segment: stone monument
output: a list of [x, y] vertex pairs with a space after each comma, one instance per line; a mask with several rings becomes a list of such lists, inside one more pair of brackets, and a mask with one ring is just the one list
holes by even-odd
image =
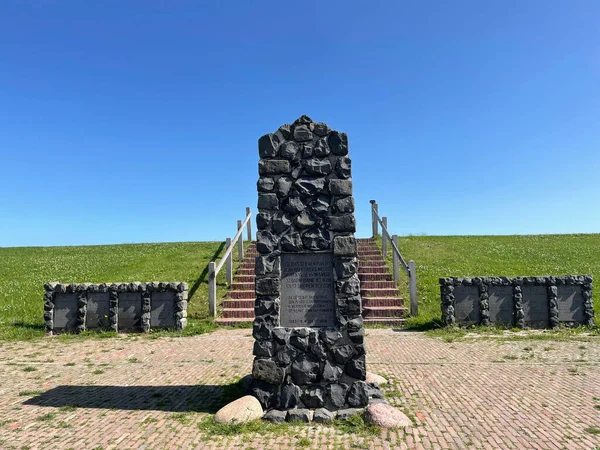
[[354, 202], [352, 195], [351, 160], [348, 156], [347, 134], [331, 130], [325, 123], [315, 122], [303, 115], [291, 125], [285, 124], [276, 131], [260, 138], [258, 142], [259, 156], [257, 238], [255, 319], [253, 325], [254, 346], [253, 381], [251, 392], [260, 402], [263, 408], [288, 419], [311, 420], [315, 409], [314, 421], [327, 412], [365, 407], [376, 398], [381, 399], [382, 395], [375, 385], [366, 383], [364, 335], [355, 231]]

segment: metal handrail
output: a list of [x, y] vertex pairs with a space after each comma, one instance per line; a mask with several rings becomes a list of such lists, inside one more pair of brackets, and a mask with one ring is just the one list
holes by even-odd
[[227, 274], [227, 281], [230, 285], [233, 277], [232, 268], [232, 252], [237, 242], [238, 250], [238, 260], [241, 262], [244, 256], [243, 241], [241, 237], [245, 227], [247, 228], [248, 240], [252, 240], [252, 229], [250, 220], [252, 216], [251, 210], [248, 206], [246, 209], [246, 218], [242, 221], [238, 219], [237, 224], [238, 231], [233, 238], [227, 238], [226, 241], [227, 250], [217, 265], [214, 261], [209, 262], [208, 271], [208, 286], [209, 308], [209, 313], [212, 318], [216, 317], [217, 311], [217, 306], [216, 279], [219, 272], [222, 268], [224, 264], [227, 264], [226, 270]]
[[410, 308], [410, 314], [414, 316], [418, 315], [418, 304], [416, 278], [416, 263], [411, 259], [407, 264], [402, 256], [398, 248], [398, 235], [390, 235], [387, 229], [387, 217], [380, 217], [378, 213], [378, 206], [375, 200], [370, 200], [372, 207], [372, 216], [373, 238], [377, 237], [378, 233], [378, 225], [381, 225], [382, 233], [382, 257], [385, 261], [387, 257], [387, 245], [389, 240], [392, 249], [393, 263], [393, 274], [394, 280], [398, 285], [399, 281], [399, 276], [398, 263], [401, 263], [406, 273], [409, 280]]

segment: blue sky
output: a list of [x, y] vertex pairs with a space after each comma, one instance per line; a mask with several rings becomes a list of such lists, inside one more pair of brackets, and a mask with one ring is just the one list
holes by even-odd
[[370, 198], [377, 199], [382, 213], [389, 217], [390, 231], [399, 234], [508, 234], [600, 232], [600, 1], [586, 1], [324, 2], [238, 1], [207, 2], [103, 1], [6, 1], [0, 7], [0, 246], [96, 244], [134, 242], [220, 240], [232, 235], [247, 206], [256, 207], [257, 138], [304, 114], [349, 134], [357, 208], [358, 237], [370, 234]]

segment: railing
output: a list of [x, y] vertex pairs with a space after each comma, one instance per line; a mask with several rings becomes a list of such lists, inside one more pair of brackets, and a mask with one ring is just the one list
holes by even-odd
[[238, 253], [238, 261], [242, 262], [244, 255], [244, 249], [243, 245], [244, 241], [242, 236], [244, 228], [246, 226], [248, 240], [252, 241], [251, 210], [247, 206], [245, 220], [237, 220], [237, 227], [238, 231], [234, 237], [226, 239], [226, 252], [218, 264], [213, 261], [209, 262], [208, 271], [208, 286], [209, 308], [209, 313], [212, 318], [216, 317], [217, 311], [217, 297], [216, 282], [217, 276], [223, 265], [226, 265], [226, 275], [227, 283], [231, 284], [233, 279], [233, 259], [232, 252], [237, 243]]
[[411, 260], [407, 263], [402, 256], [398, 248], [398, 236], [394, 235], [390, 236], [387, 229], [387, 217], [380, 218], [378, 211], [378, 206], [375, 200], [370, 200], [372, 207], [372, 224], [373, 238], [378, 236], [379, 225], [381, 225], [382, 233], [382, 257], [385, 262], [388, 250], [388, 241], [392, 249], [393, 263], [393, 277], [396, 284], [399, 284], [399, 266], [402, 265], [408, 277], [409, 283], [410, 307], [410, 314], [414, 316], [418, 315], [418, 306], [416, 276], [416, 266], [415, 262]]

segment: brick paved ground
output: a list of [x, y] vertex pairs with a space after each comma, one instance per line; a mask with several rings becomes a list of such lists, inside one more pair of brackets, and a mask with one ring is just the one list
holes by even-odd
[[415, 425], [404, 431], [384, 432], [376, 439], [356, 437], [322, 426], [297, 426], [284, 436], [247, 435], [223, 438], [203, 435], [197, 425], [207, 413], [213, 413], [221, 404], [222, 386], [250, 372], [252, 340], [249, 330], [221, 331], [197, 337], [151, 339], [137, 336], [65, 343], [59, 338], [48, 338], [40, 343], [0, 342], [0, 449], [145, 449], [228, 448], [250, 449], [307, 448], [339, 449], [344, 448], [503, 448], [592, 449], [600, 444], [600, 436], [590, 433], [589, 426], [600, 427], [600, 340], [563, 342], [486, 340], [482, 341], [448, 342], [415, 333], [406, 333], [383, 330], [368, 330], [368, 369], [389, 378], [388, 398], [414, 416]]

